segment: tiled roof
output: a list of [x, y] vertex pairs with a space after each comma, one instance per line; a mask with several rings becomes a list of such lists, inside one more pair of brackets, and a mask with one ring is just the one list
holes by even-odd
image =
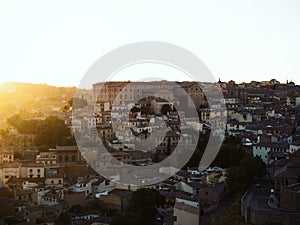
[[199, 215], [199, 212], [200, 214], [199, 208], [195, 207], [182, 203], [176, 202], [175, 206], [174, 207], [174, 208], [190, 213], [194, 214]]

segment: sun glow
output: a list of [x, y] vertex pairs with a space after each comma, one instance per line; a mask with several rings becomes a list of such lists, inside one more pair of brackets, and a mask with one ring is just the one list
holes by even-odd
[[0, 83], [0, 90], [4, 89], [5, 87], [5, 83], [1, 82]]

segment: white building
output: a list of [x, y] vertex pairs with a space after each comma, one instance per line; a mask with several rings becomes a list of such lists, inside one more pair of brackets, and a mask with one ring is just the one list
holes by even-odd
[[300, 140], [298, 141], [292, 141], [292, 142], [289, 147], [289, 152], [292, 153], [293, 153], [299, 150], [300, 148]]
[[290, 149], [288, 144], [286, 143], [282, 143], [266, 142], [263, 142], [253, 145], [253, 156], [259, 156], [267, 165], [268, 163], [268, 153], [272, 151], [275, 152], [280, 152], [284, 153], [285, 152], [289, 152], [290, 154]]

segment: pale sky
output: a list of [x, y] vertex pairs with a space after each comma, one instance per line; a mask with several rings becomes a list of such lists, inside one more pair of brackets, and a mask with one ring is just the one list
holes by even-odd
[[[210, 0], [201, 1], [197, 0], [121, 0], [117, 1], [113, 0], [106, 1], [96, 0], [0, 0], [0, 82], [9, 81], [40, 83], [63, 86], [77, 86], [90, 66], [104, 54], [118, 47], [135, 42], [146, 41], [159, 41], [172, 43], [187, 49], [197, 55], [209, 68], [217, 80], [220, 76], [222, 81], [236, 80], [238, 82], [256, 80], [268, 80], [275, 78], [283, 83], [289, 78], [300, 85], [300, 1], [294, 0], [244, 0], [222, 0], [216, 1]], [[173, 75], [174, 70], [144, 67], [135, 71], [129, 70], [134, 75], [127, 74], [124, 79], [133, 80], [137, 72], [151, 75], [177, 79], [180, 75]]]

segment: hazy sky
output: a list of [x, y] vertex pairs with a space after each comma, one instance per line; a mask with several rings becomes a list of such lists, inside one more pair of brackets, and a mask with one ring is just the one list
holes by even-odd
[[[234, 0], [207, 0], [203, 1], [195, 0], [138, 0], [134, 1], [128, 0], [110, 1], [92, 0], [0, 0], [0, 82], [7, 81], [16, 81], [53, 84], [63, 86], [77, 86], [87, 70], [99, 57], [117, 47], [134, 42], [145, 41], [161, 41], [173, 43], [192, 51], [209, 67], [217, 80], [220, 76], [224, 82], [232, 79], [237, 81], [268, 80], [275, 78], [282, 82], [290, 79], [300, 84], [300, 1], [294, 0], [254, 0], [248, 1]], [[180, 75], [172, 75], [173, 70], [144, 67], [136, 69], [132, 76], [137, 72], [151, 75], [177, 79]], [[128, 80], [134, 78], [127, 74], [124, 79]]]

